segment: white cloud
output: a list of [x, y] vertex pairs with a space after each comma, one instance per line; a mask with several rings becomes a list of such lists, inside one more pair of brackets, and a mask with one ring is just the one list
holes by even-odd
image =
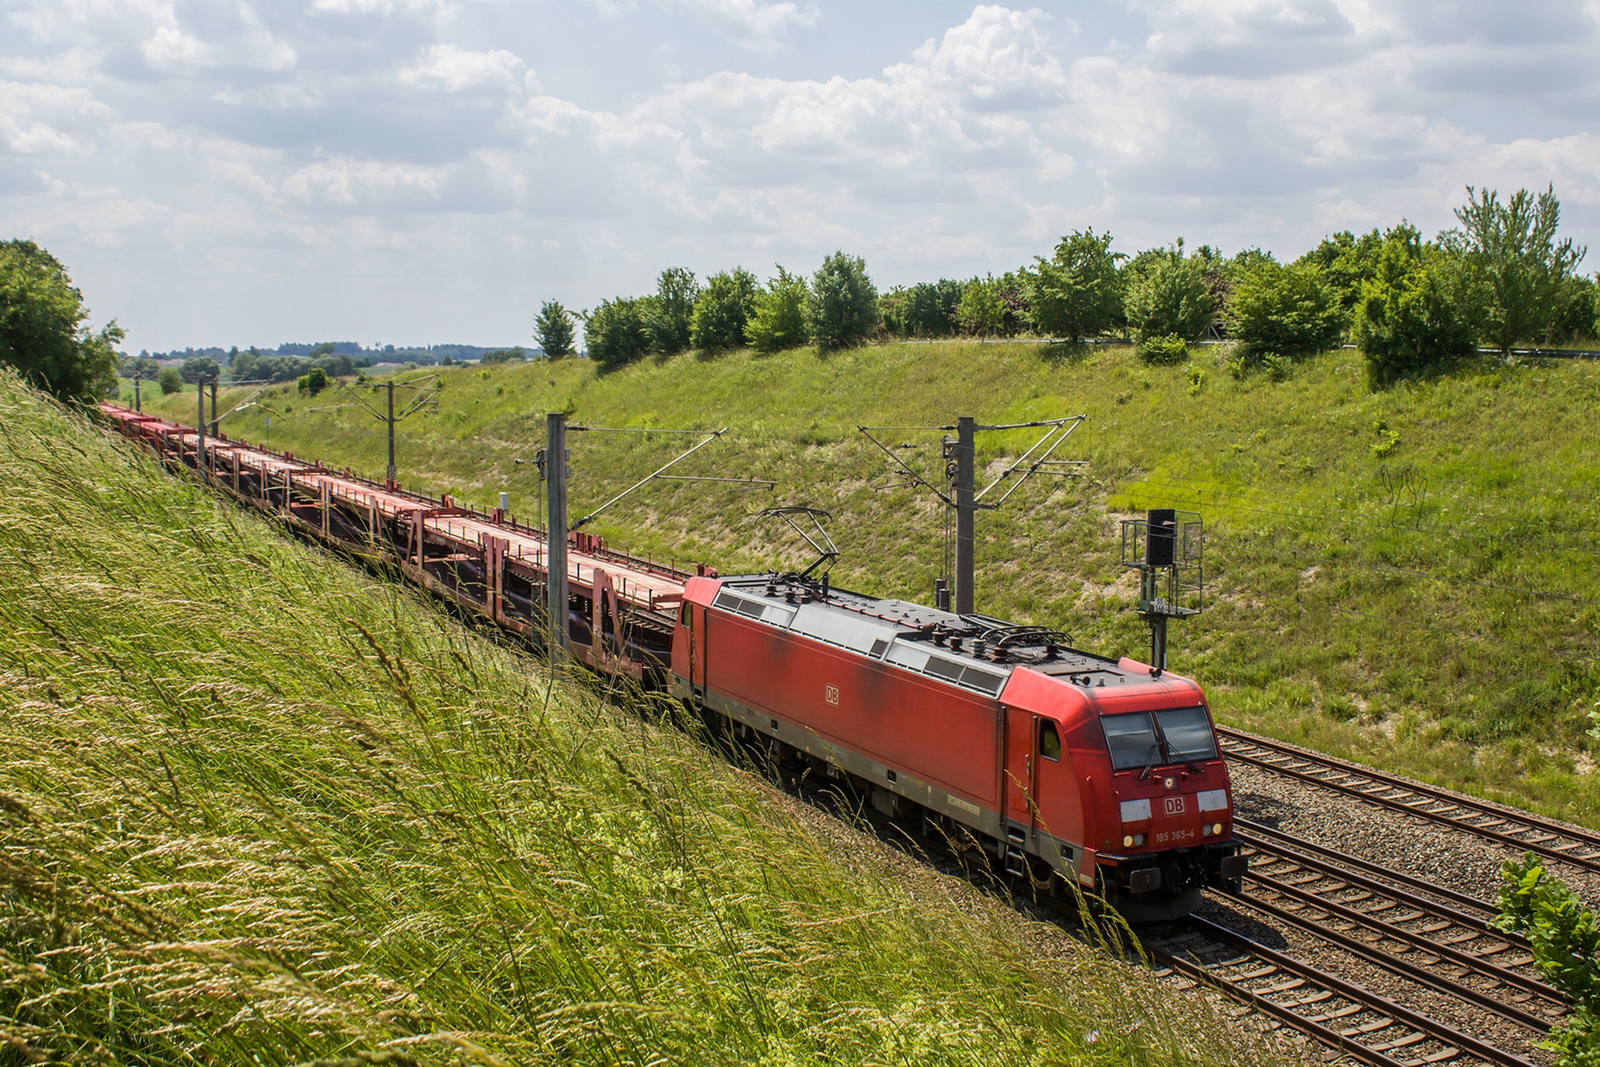
[[816, 25], [819, 15], [815, 5], [808, 5], [803, 9], [791, 0], [667, 0], [667, 7], [687, 14], [727, 39], [743, 47], [765, 51], [777, 47], [778, 39], [792, 27], [810, 27]]
[[484, 52], [464, 50], [449, 44], [435, 44], [412, 65], [401, 71], [399, 77], [403, 82], [457, 92], [478, 88], [486, 88], [512, 91], [522, 85], [523, 61], [508, 50], [498, 49]]

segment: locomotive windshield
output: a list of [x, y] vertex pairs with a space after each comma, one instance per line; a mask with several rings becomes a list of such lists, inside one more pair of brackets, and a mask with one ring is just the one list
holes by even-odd
[[1116, 714], [1103, 716], [1101, 722], [1114, 770], [1121, 771], [1161, 764], [1217, 759], [1218, 752], [1208, 716], [1202, 706], [1159, 711]]

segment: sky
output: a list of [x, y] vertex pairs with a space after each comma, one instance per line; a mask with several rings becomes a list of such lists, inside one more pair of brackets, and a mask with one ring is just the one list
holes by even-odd
[[911, 0], [0, 0], [0, 236], [33, 238], [65, 262], [98, 324], [114, 317], [128, 330], [127, 350], [331, 340], [402, 344], [527, 344], [542, 300], [585, 309], [608, 297], [649, 293], [661, 268], [811, 271], [835, 249], [863, 256], [878, 287], [1016, 269], [1083, 227], [1113, 234], [1117, 251], [1132, 252], [1180, 238], [1231, 252], [1255, 245], [1291, 259], [1331, 232], [1411, 221], [1429, 235], [1451, 225], [1468, 187], [1556, 189], [1566, 236], [1597, 249], [1583, 267], [1600, 268], [1600, 0], [1130, 0], [1031, 7]]

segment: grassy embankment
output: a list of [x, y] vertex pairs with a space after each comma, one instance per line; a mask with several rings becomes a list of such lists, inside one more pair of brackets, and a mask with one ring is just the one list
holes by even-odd
[[528, 657], [465, 629], [430, 603], [298, 544], [0, 376], [0, 751], [0, 1062], [301, 1063], [690, 1063], [1266, 1063], [1262, 1047], [1230, 1031], [1201, 999], [1176, 1000], [1147, 977], [912, 864], [913, 885], [896, 884], [881, 856], [826, 847], [765, 784], [678, 732], [616, 710]]
[[[1355, 352], [1333, 352], [1298, 367], [1288, 381], [1231, 377], [1210, 349], [1183, 367], [1145, 368], [1124, 348], [1072, 358], [1044, 346], [946, 344], [872, 347], [821, 359], [809, 351], [644, 363], [601, 378], [587, 362], [445, 369], [440, 414], [415, 416], [399, 431], [402, 481], [488, 506], [506, 488], [517, 512], [536, 513], [538, 484], [529, 460], [543, 439], [543, 410], [564, 408], [589, 425], [731, 426], [734, 432], [681, 470], [779, 478], [778, 500], [830, 508], [844, 559], [835, 575], [840, 584], [928, 601], [942, 551], [942, 519], [925, 491], [874, 488], [903, 481], [855, 430], [856, 424], [937, 425], [965, 413], [993, 423], [1081, 412], [1090, 416], [1062, 453], [1091, 461], [1081, 483], [1039, 482], [979, 521], [979, 610], [1070, 630], [1084, 646], [1142, 655], [1146, 635], [1128, 609], [1132, 576], [1118, 566], [1117, 517], [1164, 504], [1200, 510], [1208, 523], [1208, 613], [1173, 630], [1173, 667], [1201, 679], [1224, 721], [1600, 826], [1600, 798], [1588, 714], [1600, 699], [1600, 454], [1592, 421], [1600, 403], [1600, 364], [1575, 361], [1506, 365], [1486, 356], [1445, 377], [1372, 392]], [[799, 560], [776, 529], [748, 517], [774, 498], [696, 483], [659, 483], [614, 509], [594, 527], [630, 547], [739, 568]], [[272, 443], [381, 476], [383, 427], [361, 411], [308, 412], [339, 401], [332, 392], [310, 403], [290, 393], [273, 396]], [[681, 438], [573, 436], [574, 515], [652, 469]], [[993, 470], [1033, 439], [1019, 433], [982, 436], [980, 460]], [[937, 469], [937, 434], [889, 433], [930, 476]], [[254, 408], [226, 422], [228, 431], [260, 439], [263, 410]], [[154, 406], [192, 422], [192, 392]]]

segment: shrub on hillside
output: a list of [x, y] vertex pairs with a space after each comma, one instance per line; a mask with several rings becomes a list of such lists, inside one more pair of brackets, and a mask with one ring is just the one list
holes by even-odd
[[696, 301], [691, 322], [691, 343], [695, 349], [714, 352], [732, 348], [745, 343], [745, 331], [761, 290], [759, 282], [752, 273], [741, 267], [712, 275]]
[[968, 336], [987, 337], [1002, 334], [1005, 323], [1005, 306], [1001, 299], [999, 288], [993, 277], [975, 278], [964, 285], [956, 313], [957, 324], [961, 333]]
[[770, 280], [765, 290], [756, 297], [754, 312], [746, 326], [746, 336], [753, 350], [760, 355], [768, 355], [784, 349], [803, 345], [810, 340], [807, 307], [810, 293], [804, 277], [789, 274], [780, 264], [777, 276]]
[[1472, 352], [1473, 332], [1459, 304], [1455, 265], [1438, 249], [1425, 246], [1414, 228], [1403, 226], [1389, 230], [1378, 255], [1373, 277], [1363, 284], [1355, 322], [1356, 341], [1376, 379], [1413, 372]]
[[1212, 323], [1214, 304], [1205, 276], [1205, 264], [1198, 258], [1184, 255], [1181, 239], [1173, 246], [1143, 257], [1139, 269], [1130, 271], [1125, 298], [1125, 320], [1142, 350], [1146, 342], [1175, 336], [1183, 340], [1199, 338]]
[[1281, 266], [1269, 260], [1256, 263], [1235, 285], [1229, 309], [1229, 330], [1244, 345], [1246, 357], [1258, 358], [1269, 353], [1291, 358], [1302, 357], [1337, 344], [1341, 331], [1341, 309], [1332, 291], [1316, 268], [1302, 264]]
[[330, 381], [327, 374], [321, 367], [313, 366], [306, 374], [298, 379], [298, 391], [309, 396], [316, 396], [328, 386]]
[[1072, 233], [1062, 238], [1050, 260], [1039, 258], [1030, 278], [1029, 293], [1029, 319], [1037, 333], [1076, 342], [1104, 333], [1122, 307], [1122, 293], [1117, 268], [1118, 255], [1110, 252], [1111, 234], [1097, 235], [1090, 229]]
[[615, 369], [642, 358], [650, 349], [650, 331], [645, 312], [648, 299], [618, 297], [613, 300], [606, 300], [587, 315], [585, 333], [589, 356], [594, 360], [602, 371]]
[[812, 337], [821, 351], [826, 352], [848, 348], [862, 343], [878, 322], [879, 315], [877, 290], [866, 270], [864, 259], [838, 251], [826, 258], [814, 275], [807, 306], [807, 318]]
[[1149, 337], [1139, 342], [1137, 352], [1140, 359], [1147, 363], [1156, 364], [1175, 364], [1185, 362], [1189, 357], [1186, 338], [1175, 334], [1170, 334], [1162, 336]]
[[162, 395], [170, 395], [180, 391], [183, 384], [180, 371], [174, 367], [165, 367], [159, 373], [156, 380]]

